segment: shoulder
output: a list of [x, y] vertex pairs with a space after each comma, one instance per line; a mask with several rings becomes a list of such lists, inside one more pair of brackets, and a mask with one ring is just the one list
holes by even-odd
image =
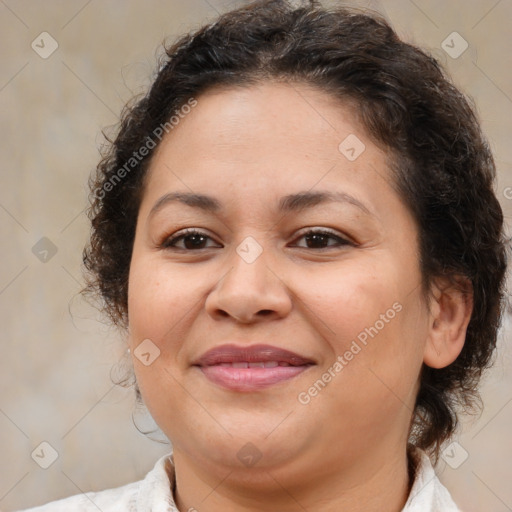
[[173, 480], [172, 455], [167, 455], [157, 461], [156, 465], [142, 480], [119, 487], [98, 492], [89, 492], [69, 497], [40, 506], [24, 510], [19, 512], [96, 512], [100, 511], [105, 512], [140, 512], [142, 504], [149, 504], [165, 502], [170, 503]]
[[97, 512], [99, 508], [104, 512], [113, 512], [119, 510], [120, 505], [125, 507], [126, 512], [131, 512], [136, 510], [135, 505], [142, 481], [128, 484], [118, 488], [106, 490], [98, 492], [90, 492], [69, 497], [40, 506], [28, 509], [21, 512], [70, 512], [74, 511], [93, 512]]

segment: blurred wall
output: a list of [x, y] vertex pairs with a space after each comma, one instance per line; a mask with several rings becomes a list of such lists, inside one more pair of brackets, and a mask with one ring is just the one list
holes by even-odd
[[[97, 163], [102, 128], [115, 124], [124, 102], [147, 87], [155, 67], [157, 47], [166, 36], [171, 39], [242, 3], [224, 0], [177, 0], [138, 2], [134, 0], [50, 0], [46, 2], [5, 0], [0, 2], [0, 115], [0, 237], [2, 261], [0, 268], [0, 319], [2, 323], [0, 421], [0, 509], [9, 510], [31, 506], [83, 491], [113, 487], [141, 478], [169, 448], [140, 434], [132, 423], [133, 394], [111, 384], [111, 366], [122, 358], [124, 347], [120, 335], [103, 323], [98, 313], [77, 295], [81, 285], [81, 251], [89, 232], [85, 214], [87, 176]], [[497, 190], [508, 220], [512, 211], [512, 93], [511, 35], [512, 2], [492, 0], [383, 0], [357, 3], [385, 13], [402, 37], [428, 49], [445, 64], [458, 85], [474, 98], [497, 159], [499, 174]], [[438, 472], [464, 511], [512, 511], [511, 465], [512, 387], [511, 326], [508, 318], [502, 333], [498, 358], [484, 385], [485, 410], [480, 418], [469, 423], [438, 465]], [[137, 411], [134, 418], [141, 427], [151, 429], [151, 420]]]

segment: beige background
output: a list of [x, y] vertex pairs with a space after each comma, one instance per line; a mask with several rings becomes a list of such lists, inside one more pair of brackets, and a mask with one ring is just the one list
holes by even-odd
[[[133, 393], [112, 385], [109, 371], [124, 351], [120, 336], [101, 321], [100, 315], [77, 295], [81, 285], [81, 251], [87, 237], [88, 224], [84, 214], [87, 175], [97, 162], [102, 128], [115, 123], [123, 103], [149, 83], [160, 41], [196, 27], [239, 3], [225, 0], [150, 1], [50, 0], [46, 2], [4, 0], [0, 2], [0, 38], [2, 59], [0, 69], [1, 154], [0, 191], [0, 237], [2, 261], [0, 268], [0, 317], [2, 324], [0, 422], [0, 509], [14, 510], [84, 491], [117, 486], [142, 477], [159, 456], [170, 449], [141, 435], [132, 424]], [[497, 190], [508, 220], [512, 212], [512, 195], [504, 192], [512, 184], [511, 135], [512, 113], [512, 50], [510, 30], [512, 3], [508, 1], [385, 0], [359, 3], [385, 12], [401, 36], [429, 49], [448, 67], [457, 84], [475, 99], [499, 166]], [[468, 452], [468, 458], [455, 470], [441, 460], [437, 470], [464, 511], [500, 512], [512, 510], [511, 464], [512, 374], [511, 324], [506, 320], [495, 368], [489, 373], [484, 386], [485, 409], [480, 419], [468, 423], [452, 455], [459, 463]], [[58, 452], [58, 459], [45, 471], [32, 460], [31, 452], [44, 440]], [[455, 30], [469, 43], [469, 48], [455, 60], [441, 49], [442, 41]], [[59, 48], [47, 60], [40, 57], [30, 46], [44, 30], [58, 42]], [[48, 237], [58, 250], [45, 264], [31, 250], [42, 237]], [[151, 428], [151, 420], [139, 412], [135, 420], [144, 428]]]

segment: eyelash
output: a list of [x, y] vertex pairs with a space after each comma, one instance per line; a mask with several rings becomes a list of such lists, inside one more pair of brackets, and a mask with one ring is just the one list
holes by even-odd
[[174, 235], [164, 239], [163, 243], [161, 244], [161, 248], [170, 249], [175, 249], [188, 250], [183, 248], [176, 248], [174, 244], [181, 240], [191, 236], [201, 236], [205, 238], [211, 239], [212, 238], [203, 232], [193, 228], [188, 228], [178, 235]]
[[[316, 228], [318, 229], [311, 228], [299, 236], [296, 240], [304, 238], [308, 236], [317, 235], [329, 236], [331, 240], [334, 239], [338, 243], [331, 245], [327, 245], [326, 247], [316, 248], [301, 246], [298, 246], [302, 248], [318, 250], [323, 250], [345, 246], [354, 246], [355, 244], [342, 237], [335, 232], [325, 228]], [[209, 247], [202, 247], [198, 249], [190, 249], [178, 247], [175, 244], [182, 240], [192, 236], [200, 236], [211, 240], [210, 236], [203, 232], [193, 228], [189, 228], [179, 234], [165, 238], [160, 247], [164, 249], [174, 249], [186, 251], [197, 251], [211, 248]]]

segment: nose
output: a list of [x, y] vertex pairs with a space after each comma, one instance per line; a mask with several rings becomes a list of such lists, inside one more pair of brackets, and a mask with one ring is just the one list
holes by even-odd
[[240, 323], [251, 323], [277, 319], [285, 317], [291, 310], [292, 306], [291, 294], [279, 273], [270, 268], [265, 254], [267, 250], [263, 251], [254, 261], [244, 259], [240, 254], [234, 251], [232, 255], [227, 262], [223, 275], [206, 299], [205, 307], [208, 314], [215, 319], [230, 318]]

